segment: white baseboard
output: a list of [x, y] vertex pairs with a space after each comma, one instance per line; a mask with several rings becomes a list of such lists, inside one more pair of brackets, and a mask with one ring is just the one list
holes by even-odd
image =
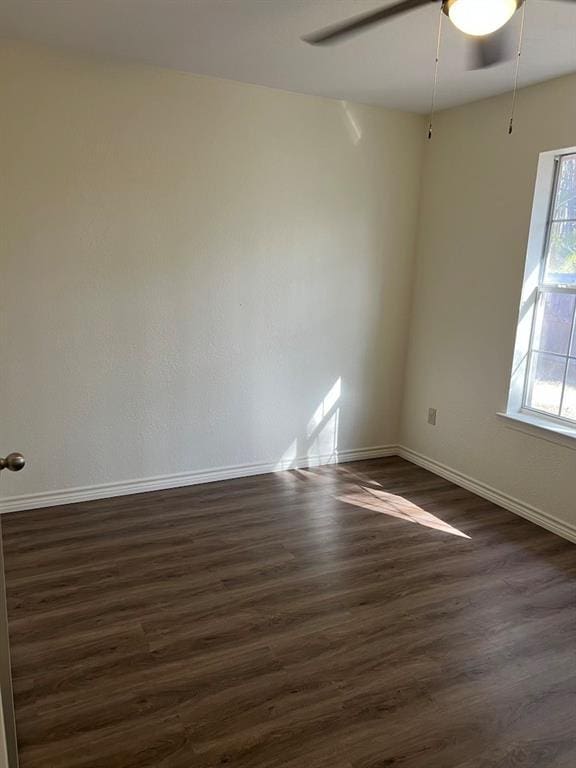
[[285, 460], [275, 463], [259, 463], [239, 465], [138, 479], [98, 485], [72, 488], [48, 492], [0, 498], [0, 514], [17, 511], [49, 507], [113, 497], [167, 489], [270, 473], [290, 469], [303, 468], [398, 455], [398, 446], [389, 445], [338, 451], [332, 454], [311, 456]]
[[545, 528], [562, 537], [576, 543], [576, 527], [558, 519], [518, 499], [503, 493], [492, 487], [458, 471], [403, 446], [399, 446], [397, 452], [399, 456], [492, 502], [505, 509], [521, 516], [540, 526]]
[[397, 455], [482, 497], [549, 530], [562, 537], [576, 543], [576, 528], [520, 500], [505, 494], [490, 486], [406, 447], [394, 445], [387, 445], [351, 450], [343, 450], [333, 454], [282, 460], [276, 463], [255, 463], [188, 472], [56, 491], [0, 498], [0, 514], [23, 510], [28, 510], [167, 489], [271, 473], [276, 471], [387, 457]]

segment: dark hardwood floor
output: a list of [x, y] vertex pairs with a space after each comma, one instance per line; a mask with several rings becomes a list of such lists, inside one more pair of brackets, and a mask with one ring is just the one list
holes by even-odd
[[576, 768], [576, 546], [401, 459], [395, 458], [270, 475], [8, 515], [3, 520], [16, 709], [22, 768], [279, 768]]

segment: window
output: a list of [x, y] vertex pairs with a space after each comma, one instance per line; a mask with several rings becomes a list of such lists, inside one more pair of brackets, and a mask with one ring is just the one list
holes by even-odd
[[537, 294], [529, 356], [528, 373], [524, 396], [524, 408], [551, 416], [576, 422], [576, 195], [576, 154], [559, 156], [555, 162], [554, 184], [546, 235], [546, 244]]
[[507, 416], [516, 416], [539, 425], [555, 425], [567, 434], [576, 435], [576, 149], [559, 153], [545, 153], [541, 156], [537, 178], [524, 284]]

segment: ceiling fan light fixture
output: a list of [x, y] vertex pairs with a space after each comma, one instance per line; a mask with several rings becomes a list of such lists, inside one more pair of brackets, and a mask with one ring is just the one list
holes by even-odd
[[521, 4], [516, 0], [448, 0], [445, 4], [445, 11], [454, 25], [460, 30], [466, 34], [474, 36], [483, 36], [491, 34], [506, 24]]

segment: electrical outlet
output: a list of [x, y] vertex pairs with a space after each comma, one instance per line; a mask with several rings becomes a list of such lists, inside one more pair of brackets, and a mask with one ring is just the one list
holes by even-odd
[[428, 411], [428, 423], [431, 425], [436, 426], [437, 420], [437, 409], [435, 408], [429, 408]]

